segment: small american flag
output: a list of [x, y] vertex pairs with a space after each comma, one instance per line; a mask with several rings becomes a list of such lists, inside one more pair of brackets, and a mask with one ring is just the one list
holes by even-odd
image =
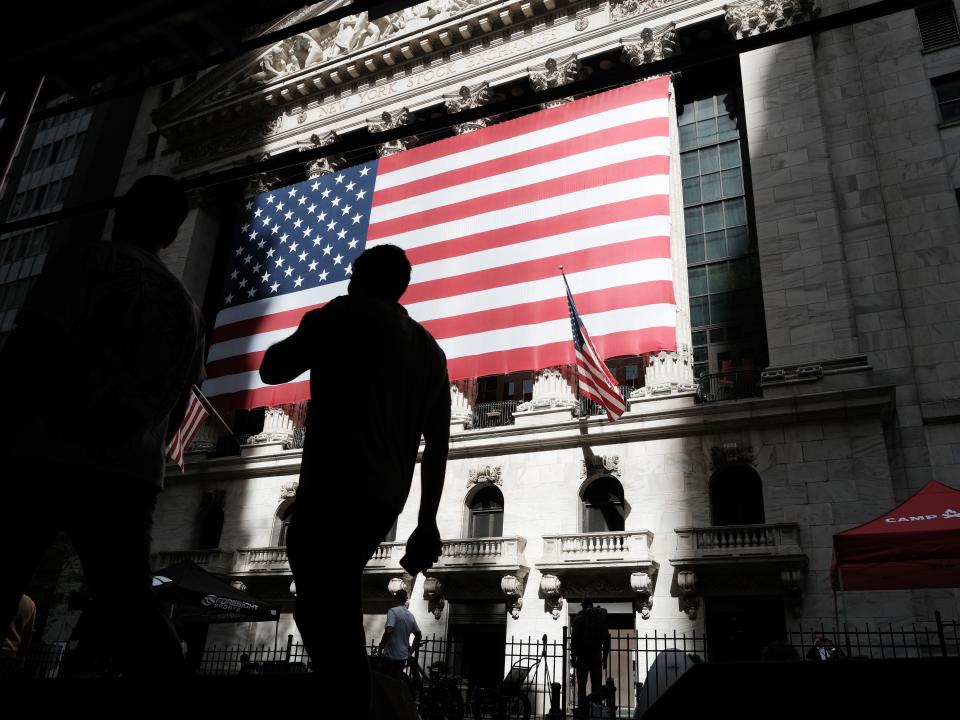
[[445, 351], [451, 380], [574, 363], [564, 292], [554, 273], [561, 263], [578, 290], [583, 317], [593, 330], [598, 358], [676, 349], [676, 313], [670, 245], [670, 186], [669, 79], [664, 77], [626, 86], [252, 197], [242, 207], [238, 233], [229, 254], [222, 305], [215, 320], [203, 391], [221, 410], [298, 402], [309, 397], [309, 372], [284, 385], [264, 385], [258, 372], [265, 350], [295, 331], [303, 314], [345, 293], [356, 257], [367, 247], [388, 243], [402, 247], [413, 265], [411, 284], [401, 301], [412, 318], [422, 323]]
[[191, 392], [190, 398], [183, 421], [167, 450], [167, 457], [174, 461], [183, 471], [184, 454], [196, 436], [208, 414], [208, 412], [198, 397], [195, 386]]
[[564, 278], [576, 359], [579, 392], [587, 398], [595, 401], [606, 409], [609, 421], [613, 422], [625, 412], [626, 407], [619, 386], [610, 371], [597, 352], [578, 312], [568, 284]]

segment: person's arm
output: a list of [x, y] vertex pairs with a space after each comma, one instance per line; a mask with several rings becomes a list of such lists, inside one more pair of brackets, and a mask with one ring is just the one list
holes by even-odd
[[443, 546], [436, 520], [444, 483], [445, 469], [449, 447], [450, 419], [450, 401], [449, 382], [444, 370], [442, 386], [437, 389], [423, 432], [425, 445], [421, 463], [421, 495], [417, 526], [406, 542], [407, 560], [405, 568], [412, 575], [430, 568], [439, 558]]
[[384, 632], [384, 633], [379, 644], [379, 651], [382, 653], [388, 642], [390, 637], [394, 631], [394, 626], [386, 626]]
[[421, 632], [418, 626], [414, 624], [413, 632], [414, 640], [411, 648], [408, 655], [412, 656], [415, 655], [418, 651], [421, 642], [422, 636]]
[[322, 336], [317, 333], [317, 326], [323, 320], [318, 309], [305, 314], [298, 328], [292, 335], [268, 348], [263, 358], [260, 369], [260, 377], [263, 382], [273, 385], [288, 382], [310, 369], [310, 360], [313, 355], [310, 345]]

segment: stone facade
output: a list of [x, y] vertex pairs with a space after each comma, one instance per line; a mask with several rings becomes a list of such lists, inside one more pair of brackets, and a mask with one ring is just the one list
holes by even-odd
[[[573, 416], [574, 394], [558, 370], [543, 372], [512, 426], [472, 428], [475, 383], [452, 388], [456, 413], [439, 522], [442, 537], [458, 550], [414, 585], [410, 603], [425, 633], [446, 634], [456, 605], [478, 597], [500, 605], [505, 636], [558, 638], [584, 594], [633, 605], [637, 632], [701, 632], [710, 625], [711, 598], [742, 592], [782, 596], [785, 624], [834, 624], [834, 599], [829, 580], [832, 534], [874, 518], [933, 478], [955, 485], [960, 465], [960, 220], [954, 188], [960, 185], [960, 129], [940, 126], [931, 78], [960, 71], [960, 48], [923, 54], [914, 14], [905, 12], [740, 55], [745, 139], [770, 362], [760, 397], [695, 404], [688, 315], [677, 321], [680, 352], [649, 357], [648, 385], [629, 399], [629, 411], [615, 424]], [[154, 114], [175, 148], [163, 161], [168, 169], [187, 176], [230, 165], [252, 152], [282, 152], [336, 133], [390, 127], [430, 106], [451, 113], [484, 105], [506, 83], [525, 78], [537, 89], [571, 81], [589, 58], [605, 54], [635, 66], [679, 53], [684, 26], [713, 21], [741, 39], [814, 16], [818, 8], [804, 0], [737, 3], [654, 0], [605, 3], [536, 1], [529, 3], [463, 3], [463, 15], [425, 14], [415, 42], [398, 27], [365, 40], [350, 53], [326, 52], [308, 74], [292, 73], [262, 85], [228, 86], [238, 68], [215, 69]], [[230, 574], [284, 605], [281, 630], [296, 634], [284, 554], [260, 578], [250, 579], [247, 550], [277, 546], [284, 489], [297, 479], [300, 451], [290, 447], [284, 418], [273, 417], [258, 450], [239, 457], [191, 459], [183, 475], [171, 475], [156, 514], [155, 549], [161, 553], [192, 548], [202, 495], [222, 491], [225, 520], [219, 548], [233, 557]], [[753, 575], [731, 560], [726, 586], [718, 577], [716, 559], [689, 539], [713, 526], [710, 479], [726, 467], [743, 468], [761, 481], [763, 514], [773, 550]], [[626, 504], [622, 542], [630, 544], [629, 562], [590, 556], [603, 571], [587, 578], [563, 560], [564, 541], [583, 534], [583, 494], [593, 478], [610, 476], [621, 484]], [[845, 593], [840, 618], [849, 623], [928, 620], [936, 608], [951, 618], [960, 614], [957, 591]], [[218, 228], [218, 200], [200, 200], [165, 259], [199, 299], [205, 294]], [[496, 487], [504, 497], [502, 537], [492, 569], [475, 572], [466, 538], [470, 499], [480, 486]], [[372, 559], [365, 584], [368, 638], [379, 638], [389, 597], [404, 581], [392, 544]], [[273, 628], [218, 627], [209, 642], [272, 642]], [[396, 538], [402, 542], [415, 527], [420, 480], [415, 476], [412, 494], [397, 524]], [[683, 233], [674, 238], [679, 307], [688, 314]], [[681, 229], [683, 210], [678, 176], [670, 212]], [[240, 105], [256, 132], [240, 132], [234, 106]], [[126, 183], [140, 171], [129, 161]], [[217, 137], [217, 119], [232, 123]]]

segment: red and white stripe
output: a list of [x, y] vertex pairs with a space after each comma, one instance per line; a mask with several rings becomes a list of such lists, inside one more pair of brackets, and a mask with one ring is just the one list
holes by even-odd
[[[536, 369], [574, 362], [564, 285], [557, 271], [561, 264], [576, 287], [583, 320], [593, 331], [599, 358], [676, 348], [676, 315], [670, 247], [669, 184], [669, 78], [655, 78], [384, 158], [379, 161], [366, 247], [388, 243], [404, 248], [413, 266], [411, 285], [400, 302], [432, 333], [446, 353], [451, 379]], [[217, 320], [203, 391], [225, 407], [249, 407], [295, 401], [309, 397], [308, 373], [283, 386], [264, 386], [257, 373], [265, 349], [294, 330], [302, 314], [347, 291], [344, 282], [221, 311]]]
[[194, 388], [191, 394], [182, 424], [168, 447], [167, 456], [183, 469], [184, 454], [198, 433], [208, 413], [203, 404], [199, 399]]

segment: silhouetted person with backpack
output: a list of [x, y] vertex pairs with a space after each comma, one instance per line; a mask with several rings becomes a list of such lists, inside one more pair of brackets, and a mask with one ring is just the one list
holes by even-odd
[[76, 240], [51, 258], [25, 302], [0, 357], [0, 393], [7, 408], [0, 421], [6, 479], [0, 490], [0, 505], [10, 509], [0, 527], [0, 546], [5, 552], [4, 572], [0, 574], [0, 624], [8, 621], [44, 552], [59, 530], [66, 532], [80, 558], [93, 601], [111, 621], [103, 626], [106, 641], [127, 675], [181, 675], [184, 665], [178, 638], [151, 589], [150, 548], [154, 508], [163, 483], [166, 447], [182, 421], [192, 384], [201, 379], [203, 356], [203, 324], [200, 312], [184, 287], [159, 259], [158, 252], [172, 243], [188, 211], [185, 193], [172, 177], [150, 176], [139, 179], [117, 204], [112, 242]]
[[607, 609], [595, 607], [591, 599], [583, 599], [580, 612], [572, 619], [571, 656], [576, 673], [577, 689], [577, 717], [589, 718], [590, 712], [586, 683], [588, 675], [590, 680], [591, 697], [605, 698], [605, 687], [603, 683], [602, 672], [606, 667], [611, 644], [608, 626]]
[[[345, 658], [346, 677], [357, 677], [360, 695], [330, 694], [330, 717], [363, 717], [364, 703], [369, 702], [369, 675], [362, 618], [361, 587], [363, 569], [403, 509], [415, 471], [421, 436], [425, 443], [421, 464], [421, 491], [418, 525], [408, 540], [404, 566], [413, 576], [431, 567], [440, 555], [441, 541], [436, 522], [448, 450], [450, 414], [450, 391], [444, 354], [432, 336], [397, 303], [409, 284], [411, 267], [402, 248], [384, 244], [364, 251], [353, 265], [348, 294], [304, 315], [295, 333], [266, 350], [260, 371], [264, 383], [283, 384], [310, 370], [311, 396], [297, 495], [288, 532], [288, 554], [298, 593], [294, 616], [304, 643], [316, 664], [323, 655]], [[330, 616], [331, 583], [337, 584], [337, 618]]]

